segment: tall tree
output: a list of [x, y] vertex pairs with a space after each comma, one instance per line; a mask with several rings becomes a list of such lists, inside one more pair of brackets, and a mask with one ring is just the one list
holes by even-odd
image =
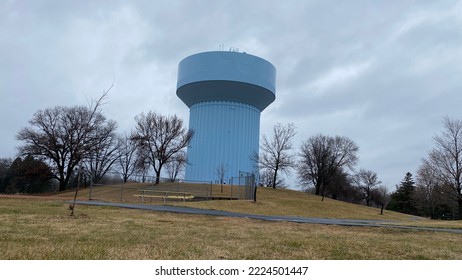
[[84, 161], [86, 171], [90, 177], [93, 183], [99, 183], [119, 158], [118, 147], [120, 143], [115, 132], [117, 125], [116, 121], [108, 120], [108, 121], [96, 129], [95, 129], [93, 138], [97, 140], [91, 150], [86, 157]]
[[413, 199], [416, 196], [414, 195], [415, 189], [415, 183], [410, 172], [407, 172], [404, 178], [401, 182], [399, 186], [396, 186], [396, 190], [391, 194], [389, 203], [387, 209], [413, 215], [417, 214], [415, 203]]
[[133, 175], [136, 170], [136, 143], [129, 139], [131, 138], [126, 135], [119, 137], [118, 141], [119, 143], [117, 147], [118, 159], [119, 166], [122, 173], [122, 179], [125, 184], [129, 178]]
[[439, 181], [439, 178], [435, 172], [435, 168], [431, 166], [431, 164], [428, 160], [424, 159], [419, 167], [417, 174], [416, 181], [417, 181], [415, 193], [415, 201], [417, 202], [416, 206], [418, 211], [420, 215], [429, 216], [433, 219], [437, 217], [437, 209], [439, 204], [443, 203], [443, 196], [440, 194], [443, 193], [443, 187], [442, 182]]
[[315, 187], [315, 195], [324, 195], [325, 187], [327, 186], [335, 173], [342, 169], [347, 168], [352, 169], [357, 162], [358, 158], [357, 153], [359, 149], [357, 145], [351, 140], [346, 137], [337, 136], [333, 137], [321, 135], [317, 135], [311, 137], [302, 144], [299, 154], [300, 159], [297, 166], [300, 181], [306, 185], [311, 185]]
[[273, 177], [271, 181], [273, 190], [277, 187], [278, 177], [279, 171], [288, 174], [290, 169], [295, 167], [294, 155], [289, 152], [292, 150], [292, 140], [296, 133], [294, 124], [290, 123], [284, 126], [280, 123], [278, 123], [273, 126], [273, 135], [270, 140], [264, 135], [263, 135], [260, 147], [260, 155], [258, 158], [259, 168], [268, 171]]
[[[145, 148], [141, 147], [137, 147], [136, 153], [135, 164], [135, 169], [136, 173], [141, 175], [141, 183], [145, 183], [150, 170], [149, 151]], [[135, 144], [136, 142], [132, 140]]]
[[49, 162], [53, 171], [53, 175], [59, 182], [59, 191], [65, 190], [68, 184], [74, 170], [79, 163], [90, 155], [99, 141], [99, 136], [96, 132], [107, 123], [107, 120], [101, 112], [102, 103], [109, 89], [99, 98], [88, 106], [80, 106], [66, 107], [60, 106], [37, 111], [29, 122], [29, 126], [20, 130], [16, 137], [16, 139], [25, 143], [18, 148], [21, 155], [30, 155], [38, 157]]
[[441, 134], [434, 137], [435, 147], [430, 152], [427, 159], [438, 179], [441, 182], [452, 190], [446, 195], [457, 202], [458, 208], [459, 219], [462, 219], [462, 120], [445, 117], [443, 120], [443, 131]]
[[143, 113], [135, 117], [136, 124], [135, 129], [130, 138], [137, 143], [138, 148], [147, 152], [147, 158], [155, 171], [156, 177], [156, 184], [160, 183], [160, 179], [162, 168], [166, 163], [173, 159], [174, 156], [188, 146], [193, 136], [193, 131], [187, 129], [183, 127], [183, 120], [175, 115], [171, 116], [163, 116], [151, 111], [146, 114]]
[[381, 182], [378, 178], [377, 173], [374, 172], [370, 170], [361, 169], [354, 177], [355, 177], [355, 182], [357, 187], [360, 191], [367, 206], [371, 206], [372, 192], [374, 189], [378, 187], [381, 183]]

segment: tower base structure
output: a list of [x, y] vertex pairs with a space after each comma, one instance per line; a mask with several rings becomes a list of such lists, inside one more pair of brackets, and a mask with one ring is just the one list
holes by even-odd
[[194, 138], [191, 144], [188, 148], [188, 160], [190, 164], [186, 166], [185, 179], [199, 181], [215, 181], [220, 180], [220, 172], [223, 172], [223, 176], [226, 182], [227, 177], [239, 176], [239, 172], [254, 173], [257, 168], [250, 158], [253, 154], [258, 153], [259, 146], [260, 112], [256, 107], [249, 105], [240, 103], [224, 101], [213, 101], [211, 102], [205, 102], [193, 105], [190, 109], [190, 121], [189, 128], [195, 131]]

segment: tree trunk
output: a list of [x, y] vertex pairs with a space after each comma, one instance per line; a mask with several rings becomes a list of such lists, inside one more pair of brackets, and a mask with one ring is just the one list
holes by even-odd
[[156, 177], [155, 184], [159, 184], [160, 182], [160, 171], [156, 171]]
[[322, 185], [318, 183], [317, 185], [316, 183], [315, 190], [315, 195], [320, 195], [321, 186]]
[[59, 191], [65, 191], [67, 188], [70, 180], [70, 176], [68, 174], [67, 177], [61, 177], [59, 180]]
[[432, 204], [430, 208], [430, 217], [431, 219], [435, 219], [435, 207], [433, 203]]
[[277, 168], [274, 172], [273, 179], [273, 186], [272, 186], [274, 190], [276, 187], [277, 173]]
[[67, 181], [63, 171], [61, 170], [59, 170], [59, 177], [57, 178], [59, 182], [59, 191], [63, 191], [67, 188], [67, 184], [68, 180]]
[[153, 166], [156, 176], [156, 179], [155, 184], [159, 184], [160, 182], [161, 168], [162, 170], [163, 164], [160, 160], [158, 161], [159, 165], [157, 169], [156, 170], [154, 163]]
[[60, 192], [65, 190], [66, 188], [66, 183], [62, 180], [60, 180], [59, 183], [59, 190]]

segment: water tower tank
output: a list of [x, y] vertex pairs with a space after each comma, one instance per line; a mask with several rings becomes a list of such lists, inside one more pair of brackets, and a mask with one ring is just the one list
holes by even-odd
[[275, 100], [275, 79], [276, 71], [274, 66], [264, 59], [244, 53], [221, 51], [215, 51], [196, 54], [185, 58], [179, 63], [177, 87], [177, 96], [190, 108], [189, 127], [195, 134], [187, 150], [189, 163], [186, 167], [185, 174], [185, 180], [198, 181], [218, 181], [217, 168], [222, 167], [225, 172], [224, 181], [231, 177], [236, 177], [243, 173], [255, 173], [257, 169], [251, 159], [252, 154], [259, 152], [260, 113], [271, 103]]

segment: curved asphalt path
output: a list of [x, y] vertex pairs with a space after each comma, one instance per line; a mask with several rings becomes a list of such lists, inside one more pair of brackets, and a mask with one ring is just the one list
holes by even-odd
[[251, 214], [238, 213], [226, 211], [205, 209], [187, 207], [160, 205], [136, 204], [115, 203], [111, 202], [93, 201], [76, 201], [76, 204], [86, 205], [118, 207], [124, 208], [148, 210], [161, 212], [165, 212], [185, 214], [193, 214], [217, 216], [243, 218], [257, 219], [259, 220], [281, 222], [280, 221], [313, 224], [333, 225], [344, 226], [355, 226], [378, 227], [411, 230], [418, 230], [454, 233], [462, 234], [462, 229], [435, 228], [427, 227], [423, 227], [405, 226], [389, 224], [394, 221], [378, 220], [367, 220], [345, 219], [319, 218], [284, 216], [274, 216]]

